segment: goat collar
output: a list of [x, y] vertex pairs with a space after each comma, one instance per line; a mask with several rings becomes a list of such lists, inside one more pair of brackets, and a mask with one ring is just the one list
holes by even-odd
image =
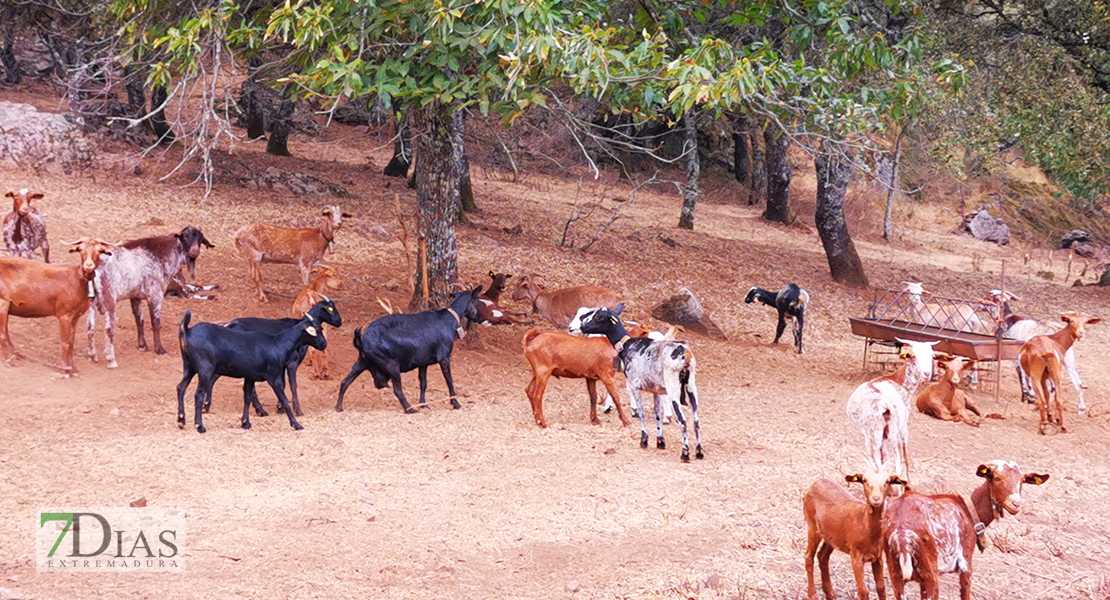
[[622, 352], [624, 348], [624, 344], [632, 337], [628, 335], [624, 335], [614, 346], [618, 353]]
[[[976, 537], [976, 544], [981, 553], [985, 549], [985, 534], [986, 526], [979, 515], [974, 503], [972, 499], [965, 498], [964, 502], [974, 520], [973, 526]], [[995, 509], [992, 496], [991, 502], [992, 506], [992, 510]]]
[[458, 314], [453, 308], [449, 307], [446, 310], [453, 316], [456, 321], [456, 324], [459, 325], [461, 324], [461, 320], [459, 315]]

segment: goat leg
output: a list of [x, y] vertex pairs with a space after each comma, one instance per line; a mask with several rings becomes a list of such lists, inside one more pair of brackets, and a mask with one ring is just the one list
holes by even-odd
[[62, 359], [64, 376], [68, 378], [76, 375], [76, 371], [73, 360], [76, 329], [75, 322], [79, 315], [59, 315], [59, 329], [62, 346]]
[[195, 412], [194, 419], [195, 425], [198, 433], [205, 433], [207, 429], [203, 426], [202, 417], [202, 408], [210, 405], [211, 399], [211, 390], [214, 384], [214, 380], [206, 380], [202, 374], [199, 379], [194, 401], [194, 408]]
[[418, 413], [419, 411], [411, 406], [405, 397], [403, 393], [400, 374], [391, 375], [391, 379], [395, 395], [400, 402], [405, 413], [410, 414]]
[[662, 428], [662, 403], [659, 395], [653, 393], [654, 405], [654, 414], [656, 427], [657, 449], [666, 449]]
[[284, 374], [279, 371], [276, 377], [267, 381], [278, 398], [280, 405], [285, 409], [289, 422], [293, 429], [298, 431], [303, 430], [303, 426], [298, 423], [295, 418], [288, 399], [285, 393]]
[[168, 353], [162, 345], [160, 336], [161, 316], [161, 303], [163, 296], [157, 295], [147, 300], [149, 310], [151, 317], [151, 328], [155, 354], [164, 355]]
[[[287, 374], [289, 382], [289, 386], [292, 396], [292, 407], [294, 415], [301, 418], [303, 415], [299, 402], [297, 387], [297, 373], [299, 364], [287, 369]], [[281, 412], [280, 406], [278, 411]]]
[[547, 424], [543, 413], [543, 398], [549, 374], [543, 373], [536, 373], [526, 388], [526, 394], [530, 402], [536, 424], [542, 428], [547, 428]]
[[[262, 417], [267, 417], [268, 413], [264, 409], [258, 397], [256, 389], [254, 385], [252, 385], [249, 391], [249, 400], [255, 411], [257, 416]], [[247, 394], [246, 388], [243, 393]]]
[[600, 421], [598, 417], [597, 408], [598, 401], [597, 388], [597, 380], [587, 378], [586, 381], [587, 389], [590, 401], [590, 422], [594, 425], [600, 425]]
[[427, 365], [418, 368], [419, 381], [420, 387], [420, 406], [422, 410], [427, 408], [426, 398], [427, 380]]
[[343, 412], [343, 399], [346, 392], [351, 383], [353, 383], [361, 373], [365, 371], [366, 369], [360, 360], [356, 360], [347, 376], [342, 380], [336, 406], [335, 408], [336, 412]]
[[[691, 413], [691, 419], [694, 431], [695, 455], [695, 459], [704, 459], [704, 453], [700, 438], [700, 421], [698, 407], [697, 391], [692, 372], [685, 381], [681, 381], [688, 400]], [[676, 414], [680, 411], [676, 405]]]
[[784, 332], [786, 327], [785, 318], [785, 311], [780, 309], [778, 315], [778, 322], [776, 328], [776, 334], [774, 339], [772, 343], [776, 344], [779, 343], [781, 337]]
[[251, 429], [251, 424], [249, 418], [249, 413], [252, 403], [252, 398], [256, 398], [255, 382], [248, 379], [244, 379], [243, 384], [243, 414], [241, 420], [241, 427], [246, 430]]
[[873, 579], [877, 595], [880, 600], [885, 600], [885, 581], [882, 569], [883, 564], [882, 559], [881, 549], [877, 560], [871, 562]]
[[829, 565], [829, 560], [834, 548], [829, 544], [822, 542], [817, 554], [822, 584], [822, 588], [825, 594], [826, 600], [834, 600], [836, 597], [831, 580]]
[[183, 360], [183, 377], [177, 387], [177, 392], [178, 410], [177, 421], [179, 428], [183, 429], [186, 424], [186, 419], [184, 409], [184, 396], [188, 386], [196, 373], [188, 360]]
[[97, 363], [98, 359], [95, 347], [95, 339], [96, 317], [97, 311], [95, 306], [90, 306], [86, 318], [87, 330], [88, 348], [87, 355], [90, 361]]
[[447, 385], [450, 396], [450, 401], [453, 409], [460, 409], [461, 406], [457, 399], [457, 395], [454, 386], [450, 368], [450, 358], [449, 356], [442, 360], [439, 364]]
[[148, 349], [145, 337], [144, 328], [144, 318], [141, 309], [141, 299], [137, 298], [132, 298], [130, 301], [132, 311], [136, 324], [138, 339], [138, 349], [141, 351], [147, 351]]
[[624, 410], [620, 402], [615, 383], [611, 381], [602, 380], [610, 398], [616, 408], [623, 427], [628, 427], [631, 423]]

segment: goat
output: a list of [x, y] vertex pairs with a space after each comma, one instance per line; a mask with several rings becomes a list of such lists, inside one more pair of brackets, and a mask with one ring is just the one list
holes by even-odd
[[[676, 325], [670, 325], [665, 333], [652, 330], [638, 323], [628, 321], [624, 323], [631, 338], [637, 338], [643, 337], [659, 341], [674, 341], [680, 328]], [[642, 408], [642, 399], [638, 393], [630, 401], [630, 408], [633, 417], [639, 417], [639, 412]], [[607, 393], [601, 408], [602, 412], [608, 414], [615, 408], [616, 404], [613, 396]], [[663, 409], [663, 424], [669, 424], [674, 417], [673, 407], [664, 402]], [[587, 308], [580, 308], [575, 318], [577, 318], [593, 309]], [[605, 337], [594, 333], [591, 337]]]
[[[323, 266], [313, 270], [317, 275], [310, 285], [300, 292], [294, 301], [292, 307], [293, 315], [303, 314], [319, 302], [328, 299], [323, 293], [342, 290], [344, 281], [335, 268]], [[312, 378], [326, 380], [330, 378], [328, 359], [326, 351], [318, 351], [314, 349], [308, 349], [307, 359], [313, 370]]]
[[[548, 427], [543, 412], [543, 399], [549, 377], [585, 379], [590, 400], [590, 422], [595, 425], [600, 424], [597, 413], [597, 382], [601, 380], [610, 398], [619, 398], [616, 388], [614, 365], [618, 352], [607, 339], [596, 337], [582, 337], [560, 332], [532, 329], [523, 338], [524, 354], [532, 368], [532, 378], [526, 388], [526, 393], [531, 405], [536, 424], [543, 428]], [[619, 400], [614, 402], [622, 425], [626, 426], [630, 423]]]
[[256, 286], [260, 302], [269, 302], [262, 287], [260, 265], [266, 263], [295, 264], [300, 269], [303, 286], [309, 285], [311, 267], [321, 261], [345, 218], [351, 218], [350, 214], [341, 211], [339, 206], [329, 206], [321, 213], [324, 217], [319, 226], [308, 228], [290, 228], [260, 223], [253, 223], [238, 230], [235, 235], [235, 244], [241, 256], [247, 263], [251, 280]]
[[304, 429], [296, 420], [284, 391], [284, 376], [291, 357], [308, 345], [321, 350], [328, 344], [321, 334], [319, 322], [307, 314], [298, 324], [275, 336], [255, 331], [241, 331], [211, 323], [199, 323], [190, 328], [191, 310], [186, 310], [179, 326], [179, 341], [183, 366], [183, 377], [177, 388], [178, 413], [177, 420], [180, 429], [185, 427], [184, 395], [193, 378], [199, 377], [194, 400], [195, 406], [194, 422], [199, 433], [206, 433], [202, 420], [202, 409], [211, 406], [213, 385], [221, 376], [243, 379], [243, 414], [240, 426], [250, 430], [249, 409], [256, 395], [255, 382], [266, 381], [274, 391], [293, 428], [298, 431]]
[[44, 262], [49, 263], [49, 245], [46, 234], [46, 228], [44, 216], [37, 209], [31, 205], [32, 200], [44, 198], [42, 193], [31, 194], [28, 189], [24, 188], [16, 192], [10, 191], [4, 195], [13, 199], [13, 208], [11, 213], [6, 216], [0, 229], [3, 233], [3, 237], [7, 250], [15, 256], [30, 259], [34, 259], [34, 250], [40, 247]]
[[[1018, 316], [1014, 314], [1009, 304], [1009, 299], [1020, 300], [1015, 294], [995, 289], [981, 301], [991, 309], [992, 315], [998, 321], [1004, 336], [1025, 342], [1037, 335], [1050, 335], [1061, 329], [1056, 325]], [[1086, 414], [1086, 408], [1083, 387], [1077, 368], [1075, 350], [1072, 346], [1064, 354], [1063, 365], [1078, 395], [1078, 414], [1082, 415]], [[1036, 400], [1032, 382], [1020, 365], [1020, 360], [1013, 360], [1021, 385], [1023, 399], [1031, 403]]]
[[893, 373], [881, 376], [858, 386], [849, 399], [846, 408], [848, 419], [863, 434], [865, 454], [872, 468], [878, 470], [885, 468], [896, 475], [908, 478], [908, 462], [907, 455], [909, 402], [921, 384], [931, 378], [933, 366], [933, 346], [940, 342], [925, 343], [898, 339], [899, 342], [908, 346], [910, 351], [902, 350], [901, 357], [908, 360]]
[[[226, 327], [233, 330], [258, 332], [276, 336], [300, 323], [300, 319], [292, 318], [269, 319], [259, 318], [239, 318], [226, 323]], [[331, 299], [321, 294], [321, 299], [309, 308], [306, 314], [312, 317], [315, 322], [336, 327], [342, 326], [342, 319], [337, 308]], [[310, 348], [303, 345], [298, 351], [288, 356], [285, 368], [291, 392], [294, 414], [299, 417], [303, 416], [299, 402], [296, 379], [296, 373]], [[268, 416], [255, 395], [251, 400], [258, 416]], [[321, 337], [325, 337], [321, 326]], [[279, 403], [278, 412], [283, 410]]]
[[822, 587], [827, 600], [835, 600], [829, 569], [829, 559], [834, 549], [850, 554], [859, 600], [867, 600], [868, 593], [863, 574], [864, 563], [871, 563], [875, 586], [879, 599], [885, 598], [885, 584], [882, 571], [881, 521], [885, 504], [892, 485], [907, 485], [906, 481], [881, 469], [870, 469], [861, 474], [846, 475], [846, 483], [863, 483], [865, 502], [854, 498], [843, 487], [828, 479], [820, 479], [811, 485], [803, 499], [804, 514], [807, 527], [807, 546], [805, 562], [809, 600], [816, 600], [817, 595], [814, 577], [813, 559], [816, 555], [820, 567]]
[[477, 322], [484, 326], [488, 326], [504, 324], [515, 324], [522, 322], [512, 317], [525, 317], [524, 313], [519, 313], [507, 311], [498, 304], [498, 300], [502, 291], [504, 290], [507, 279], [512, 277], [512, 274], [496, 273], [492, 270], [488, 273], [492, 280], [490, 287], [479, 297], [478, 316]]
[[67, 377], [76, 373], [73, 363], [74, 343], [77, 319], [84, 315], [94, 297], [95, 290], [91, 282], [102, 256], [110, 256], [112, 245], [90, 238], [82, 238], [73, 242], [62, 242], [73, 247], [69, 252], [80, 253], [80, 262], [75, 265], [54, 265], [21, 258], [0, 258], [0, 358], [7, 360], [23, 356], [15, 351], [8, 332], [9, 316], [29, 318], [58, 317], [62, 350], [63, 371]]
[[[1060, 432], [1066, 432], [1063, 415], [1063, 405], [1060, 399], [1060, 387], [1062, 364], [1065, 355], [1075, 342], [1084, 338], [1086, 326], [1101, 323], [1101, 318], [1091, 317], [1079, 311], [1060, 315], [1066, 326], [1053, 334], [1034, 336], [1023, 345], [1019, 353], [1020, 366], [1032, 380], [1040, 417], [1038, 432], [1043, 435], [1047, 425], [1055, 423]], [[1049, 394], [1049, 380], [1055, 386], [1055, 394]], [[1054, 399], [1055, 409], [1053, 416], [1049, 404], [1050, 398]]]
[[104, 314], [106, 338], [104, 352], [108, 368], [117, 368], [114, 341], [117, 303], [129, 298], [138, 334], [138, 350], [147, 351], [141, 303], [145, 299], [148, 303], [155, 354], [167, 354], [161, 342], [161, 321], [162, 303], [170, 283], [184, 268], [195, 269], [195, 261], [202, 247], [214, 248], [198, 228], [187, 226], [178, 233], [132, 240], [116, 245], [111, 256], [101, 262], [93, 281], [97, 294], [87, 315], [89, 358], [96, 362], [95, 335], [97, 314]]
[[620, 298], [613, 292], [605, 288], [589, 285], [566, 288], [548, 292], [534, 280], [540, 276], [534, 274], [521, 276], [511, 297], [515, 301], [526, 301], [532, 305], [533, 312], [541, 314], [561, 329], [566, 329], [581, 307], [601, 307], [613, 309], [620, 303]]
[[918, 581], [921, 587], [921, 598], [939, 599], [939, 574], [959, 572], [961, 600], [969, 600], [974, 547], [984, 548], [980, 536], [996, 517], [1001, 519], [1006, 511], [1015, 516], [1020, 510], [1022, 484], [1041, 485], [1050, 478], [1049, 474], [1021, 473], [1017, 464], [1009, 461], [993, 461], [978, 466], [975, 474], [987, 480], [972, 492], [969, 505], [961, 495], [925, 495], [909, 490], [899, 497], [888, 500], [881, 524], [883, 544], [895, 598], [903, 600], [905, 581]]
[[772, 343], [777, 344], [785, 330], [787, 318], [791, 318], [793, 322], [792, 330], [798, 355], [803, 353], [803, 332], [805, 311], [809, 303], [810, 298], [808, 292], [792, 282], [776, 294], [768, 290], [754, 286], [750, 288], [745, 298], [745, 303], [751, 303], [757, 300], [776, 309], [778, 313], [778, 319], [775, 338]]
[[188, 298], [207, 301], [216, 299], [216, 294], [207, 294], [201, 293], [219, 289], [219, 285], [198, 285], [187, 283], [180, 274], [171, 279], [166, 289], [165, 297], [169, 297]]
[[402, 393], [401, 374], [418, 368], [420, 387], [420, 406], [426, 408], [427, 368], [433, 364], [438, 364], [446, 382], [452, 407], [460, 409], [450, 369], [450, 361], [456, 332], [463, 334], [462, 320], [466, 318], [468, 325], [477, 321], [478, 298], [482, 288], [478, 287], [472, 290], [452, 295], [452, 302], [448, 308], [411, 314], [390, 314], [371, 322], [364, 331], [355, 329], [353, 340], [358, 356], [349, 373], [342, 381], [336, 406], [336, 412], [343, 412], [343, 398], [349, 386], [363, 371], [370, 371], [377, 389], [383, 389], [389, 382], [405, 413], [417, 413]]
[[[907, 294], [913, 309], [912, 321], [927, 326], [973, 333], [984, 335], [993, 335], [994, 331], [976, 312], [976, 307], [965, 305], [945, 305], [924, 302], [922, 296], [932, 294], [924, 290], [922, 282], [903, 282]], [[977, 307], [982, 308], [986, 306], [980, 302]]]
[[937, 365], [943, 373], [938, 382], [930, 384], [916, 397], [917, 410], [925, 414], [946, 421], [959, 421], [975, 427], [979, 427], [979, 421], [969, 415], [969, 412], [981, 417], [980, 412], [967, 395], [959, 387], [964, 373], [975, 365], [976, 361], [965, 358], [944, 355], [937, 357]]
[[[617, 351], [621, 368], [624, 372], [630, 402], [644, 391], [653, 394], [656, 426], [657, 448], [665, 448], [661, 419], [661, 396], [671, 405], [682, 428], [682, 462], [690, 462], [690, 449], [687, 422], [680, 404], [689, 403], [696, 447], [696, 459], [704, 458], [701, 441], [696, 383], [696, 361], [688, 343], [675, 341], [659, 341], [648, 338], [631, 338], [619, 317], [624, 307], [620, 303], [615, 309], [597, 308], [577, 315], [571, 324], [571, 331], [577, 333], [604, 334]], [[648, 443], [645, 410], [640, 410], [641, 437], [640, 446], [645, 449]]]

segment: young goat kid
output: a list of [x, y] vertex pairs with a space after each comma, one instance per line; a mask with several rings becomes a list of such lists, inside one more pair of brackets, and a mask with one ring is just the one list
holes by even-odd
[[904, 600], [905, 581], [919, 581], [922, 599], [935, 600], [939, 598], [939, 573], [960, 573], [960, 599], [969, 600], [973, 558], [976, 545], [982, 550], [984, 546], [979, 536], [996, 518], [1002, 518], [1006, 511], [1015, 516], [1021, 509], [1022, 484], [1040, 485], [1049, 479], [1049, 474], [1022, 473], [1016, 463], [999, 460], [980, 465], [975, 473], [986, 480], [972, 492], [970, 506], [961, 495], [923, 495], [910, 490], [899, 497], [888, 500], [881, 524], [883, 544], [895, 599]]
[[[1046, 434], [1046, 426], [1054, 425], [1062, 432], [1066, 432], [1063, 415], [1063, 405], [1060, 399], [1060, 388], [1063, 358], [1074, 343], [1084, 337], [1086, 326], [1101, 323], [1101, 318], [1092, 317], [1080, 312], [1071, 312], [1060, 316], [1067, 326], [1051, 335], [1035, 336], [1024, 344], [1019, 353], [1020, 365], [1032, 380], [1040, 417], [1038, 433]], [[1049, 381], [1056, 392], [1050, 394]], [[1054, 410], [1049, 404], [1050, 400], [1054, 400]]]
[[881, 518], [892, 485], [907, 485], [906, 481], [883, 470], [870, 469], [861, 474], [847, 475], [844, 479], [849, 483], [863, 483], [865, 502], [854, 498], [843, 487], [828, 479], [821, 479], [812, 484], [803, 499], [804, 514], [807, 528], [807, 546], [805, 558], [808, 600], [817, 600], [813, 562], [815, 555], [819, 563], [823, 590], [827, 600], [836, 600], [829, 569], [829, 559], [834, 549], [849, 554], [860, 600], [867, 600], [868, 593], [863, 574], [864, 563], [870, 563], [877, 594], [880, 599], [885, 598], [885, 585], [882, 570]]
[[908, 478], [908, 460], [907, 455], [909, 402], [921, 384], [931, 378], [933, 366], [933, 346], [940, 342], [926, 343], [897, 339], [909, 348], [908, 353], [904, 347], [901, 356], [907, 361], [896, 371], [859, 385], [848, 401], [846, 410], [849, 421], [863, 434], [865, 455], [874, 470], [887, 469], [896, 475]]
[[478, 287], [472, 290], [452, 295], [453, 299], [448, 308], [411, 314], [389, 314], [372, 322], [363, 330], [355, 329], [353, 342], [359, 355], [348, 375], [342, 380], [336, 407], [337, 412], [343, 412], [343, 398], [349, 386], [363, 371], [370, 371], [377, 390], [392, 382], [394, 393], [406, 414], [419, 412], [409, 404], [402, 391], [401, 374], [417, 368], [419, 373], [421, 407], [426, 407], [427, 371], [430, 365], [439, 364], [447, 385], [452, 408], [460, 409], [450, 369], [450, 361], [456, 332], [463, 334], [462, 320], [472, 323], [478, 319], [477, 304], [482, 288]]
[[[323, 266], [312, 269], [316, 277], [295, 299], [292, 306], [292, 315], [304, 314], [316, 304], [327, 299], [324, 293], [342, 290], [344, 281], [336, 269], [332, 267]], [[309, 348], [307, 355], [307, 359], [312, 368], [312, 378], [326, 380], [330, 378], [328, 357], [326, 351], [319, 351]]]
[[917, 397], [916, 406], [919, 411], [932, 417], [947, 421], [959, 421], [975, 427], [979, 427], [979, 421], [968, 413], [981, 416], [980, 412], [967, 395], [959, 387], [964, 373], [973, 368], [976, 361], [961, 357], [955, 357], [942, 354], [937, 356], [937, 364], [942, 374], [938, 382], [929, 384]]
[[798, 355], [803, 353], [803, 333], [805, 312], [810, 300], [808, 292], [797, 285], [792, 283], [777, 293], [761, 288], [753, 286], [748, 292], [745, 298], [745, 303], [751, 303], [757, 300], [776, 309], [778, 313], [778, 320], [776, 328], [776, 334], [773, 343], [777, 344], [785, 330], [787, 317], [793, 320], [792, 330]]
[[24, 188], [16, 192], [10, 191], [4, 195], [13, 199], [13, 211], [6, 216], [0, 229], [3, 233], [3, 238], [7, 249], [14, 256], [33, 259], [35, 248], [41, 249], [44, 261], [49, 264], [49, 245], [46, 234], [45, 217], [31, 204], [32, 200], [44, 198], [42, 193], [30, 193], [29, 189]]
[[[656, 425], [657, 448], [666, 448], [662, 430], [661, 400], [670, 404], [682, 428], [682, 449], [681, 458], [685, 463], [690, 461], [690, 444], [687, 421], [680, 404], [689, 403], [696, 447], [695, 459], [704, 458], [700, 435], [696, 381], [696, 362], [688, 343], [673, 341], [658, 341], [648, 338], [632, 338], [619, 318], [624, 306], [619, 304], [614, 310], [599, 308], [578, 314], [571, 324], [571, 332], [604, 334], [617, 351], [621, 367], [625, 374], [627, 389], [631, 400], [645, 391], [653, 394]], [[639, 412], [641, 428], [641, 447], [646, 449], [648, 442], [645, 412], [642, 408]]]

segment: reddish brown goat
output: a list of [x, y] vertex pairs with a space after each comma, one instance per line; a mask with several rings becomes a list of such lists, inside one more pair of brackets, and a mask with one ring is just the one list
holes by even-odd
[[266, 263], [296, 264], [300, 270], [303, 285], [308, 287], [311, 268], [319, 262], [330, 245], [344, 218], [351, 218], [350, 214], [342, 212], [338, 206], [330, 206], [322, 212], [324, 218], [319, 226], [308, 228], [291, 228], [259, 223], [249, 224], [235, 233], [235, 243], [240, 254], [247, 263], [251, 279], [256, 286], [260, 302], [268, 302], [267, 297], [262, 287], [260, 265]]
[[[1035, 336], [1027, 341], [1020, 350], [1019, 357], [1021, 367], [1032, 380], [1040, 417], [1038, 432], [1043, 435], [1046, 431], [1046, 426], [1053, 425], [1057, 426], [1060, 432], [1066, 432], [1063, 416], [1063, 405], [1060, 399], [1061, 377], [1065, 355], [1075, 342], [1083, 339], [1086, 325], [1093, 325], [1101, 322], [1101, 318], [1091, 317], [1079, 311], [1060, 315], [1066, 326], [1052, 335]], [[1050, 395], [1048, 383], [1051, 379], [1056, 392]], [[1054, 400], [1054, 410], [1049, 405], [1050, 399]]]
[[543, 428], [548, 427], [543, 412], [543, 398], [549, 377], [586, 379], [590, 402], [590, 423], [600, 424], [597, 412], [597, 382], [601, 381], [611, 397], [615, 399], [618, 414], [623, 426], [629, 426], [630, 422], [620, 401], [615, 382], [614, 362], [618, 352], [605, 337], [582, 337], [559, 332], [532, 329], [523, 338], [524, 353], [532, 368], [533, 377], [526, 388], [526, 393], [531, 404], [536, 424]]
[[885, 504], [892, 485], [908, 485], [904, 480], [883, 470], [869, 470], [862, 474], [846, 475], [845, 481], [863, 483], [865, 502], [854, 498], [842, 487], [829, 479], [820, 479], [813, 484], [805, 494], [803, 502], [808, 538], [805, 562], [809, 600], [816, 600], [817, 594], [814, 578], [813, 560], [816, 554], [820, 568], [823, 591], [827, 600], [836, 600], [829, 571], [829, 559], [834, 549], [850, 554], [859, 600], [868, 600], [868, 593], [863, 574], [864, 562], [871, 563], [875, 587], [880, 599], [885, 597], [885, 583], [882, 571], [881, 521]]
[[932, 417], [947, 421], [959, 421], [975, 427], [979, 427], [979, 420], [971, 416], [971, 412], [978, 417], [982, 414], [970, 400], [966, 393], [959, 389], [963, 374], [973, 367], [976, 361], [965, 358], [943, 355], [936, 358], [942, 374], [938, 381], [929, 385], [917, 396], [916, 405], [919, 411]]
[[548, 292], [534, 280], [540, 276], [534, 274], [521, 276], [511, 298], [516, 301], [528, 301], [532, 306], [534, 312], [542, 314], [560, 328], [565, 330], [580, 308], [596, 308], [601, 307], [613, 309], [622, 302], [616, 293], [604, 288], [589, 285], [566, 288]]
[[[334, 267], [317, 267], [311, 271], [317, 275], [312, 283], [301, 292], [293, 302], [291, 316], [296, 317], [301, 317], [309, 311], [316, 303], [326, 299], [325, 293], [341, 290], [345, 282]], [[313, 371], [312, 378], [325, 380], [330, 378], [328, 358], [326, 350], [318, 350], [310, 346], [305, 359], [310, 362]], [[321, 337], [325, 336], [321, 326]]]
[[13, 347], [8, 330], [8, 316], [30, 318], [58, 317], [64, 370], [66, 376], [74, 375], [73, 355], [77, 320], [88, 311], [93, 289], [90, 281], [100, 261], [101, 255], [111, 255], [108, 244], [86, 237], [66, 245], [73, 245], [71, 252], [81, 253], [80, 264], [63, 266], [47, 264], [21, 258], [0, 258], [0, 358], [7, 360], [21, 356]]
[[32, 193], [25, 188], [17, 192], [9, 191], [5, 196], [13, 199], [13, 211], [6, 216], [0, 229], [3, 233], [4, 242], [9, 252], [16, 256], [30, 259], [34, 259], [34, 250], [40, 247], [45, 262], [49, 264], [49, 245], [46, 234], [45, 218], [37, 209], [31, 205], [32, 200], [44, 198], [42, 193]]
[[939, 574], [959, 572], [961, 600], [969, 600], [974, 550], [977, 544], [983, 549], [979, 536], [997, 518], [1002, 518], [1006, 511], [1015, 516], [1021, 509], [1021, 490], [1023, 484], [1040, 485], [1049, 479], [1049, 474], [1021, 473], [1017, 464], [1009, 461], [993, 461], [977, 467], [976, 475], [987, 480], [972, 492], [970, 507], [960, 495], [924, 495], [911, 491], [888, 501], [882, 520], [883, 545], [895, 598], [903, 600], [906, 580], [920, 582], [922, 599], [939, 599]]

